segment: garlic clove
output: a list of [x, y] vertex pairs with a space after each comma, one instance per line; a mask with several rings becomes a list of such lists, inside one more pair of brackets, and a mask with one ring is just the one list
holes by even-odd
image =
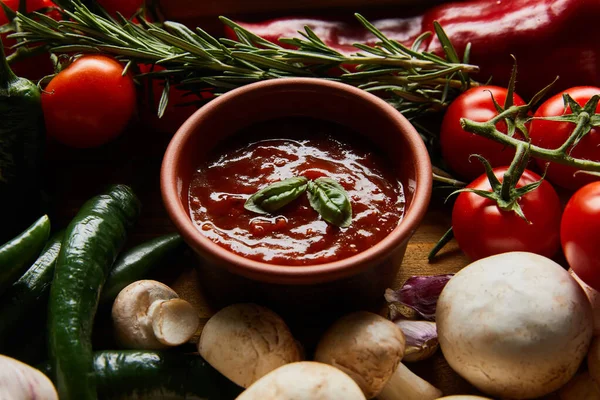
[[435, 322], [400, 319], [395, 321], [395, 324], [401, 328], [405, 336], [406, 342], [405, 353], [402, 362], [417, 362], [431, 357], [437, 350], [439, 346], [438, 339], [437, 330]]
[[399, 290], [386, 289], [385, 298], [390, 307], [391, 319], [397, 319], [398, 304], [413, 309], [425, 319], [433, 321], [435, 317], [437, 300], [444, 287], [453, 275], [451, 274], [444, 275], [424, 276], [413, 276], [408, 279]]

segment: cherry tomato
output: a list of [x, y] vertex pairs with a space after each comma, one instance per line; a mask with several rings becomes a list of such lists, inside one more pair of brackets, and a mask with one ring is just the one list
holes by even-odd
[[54, 77], [42, 93], [42, 104], [48, 135], [69, 146], [83, 148], [99, 146], [117, 137], [124, 129], [136, 110], [136, 94], [133, 79], [128, 75], [122, 76], [123, 66], [117, 61], [104, 55], [87, 55], [78, 59]]
[[98, 4], [100, 4], [111, 16], [116, 17], [118, 12], [126, 18], [129, 19], [144, 5], [144, 0], [97, 0]]
[[[48, 54], [39, 54], [11, 64], [11, 68], [17, 76], [24, 77], [33, 80], [37, 80], [47, 75], [51, 74], [54, 70], [53, 65]], [[56, 5], [50, 0], [27, 0], [26, 6], [28, 13], [42, 9], [56, 7]], [[5, 33], [0, 36], [7, 56], [14, 52], [9, 48], [17, 43], [14, 39], [8, 39]], [[0, 0], [2, 2], [12, 10], [17, 11], [19, 7], [19, 0]], [[2, 9], [0, 9], [0, 26], [10, 22]], [[61, 20], [61, 15], [57, 10], [49, 11], [47, 15], [56, 20]]]
[[600, 290], [600, 257], [598, 253], [600, 242], [600, 182], [593, 182], [583, 187], [573, 194], [566, 206], [562, 217], [560, 234], [563, 251], [570, 266], [577, 275], [588, 285], [596, 290]]
[[[470, 192], [463, 192], [459, 194], [454, 206], [452, 216], [452, 224], [454, 235], [460, 247], [468, 257], [474, 260], [505, 252], [516, 251], [525, 251], [539, 254], [551, 258], [558, 250], [560, 246], [559, 233], [560, 226], [561, 206], [559, 198], [551, 184], [544, 181], [538, 188], [522, 196], [518, 201], [528, 222], [524, 220], [512, 211], [502, 211], [495, 202]], [[485, 174], [472, 181], [467, 187], [491, 192], [491, 186]], [[540, 176], [526, 169], [516, 187], [521, 187], [539, 180]], [[500, 167], [493, 170], [496, 177], [501, 181], [508, 167]]]
[[[498, 104], [504, 105], [508, 89], [495, 86], [482, 86], [467, 90], [453, 101], [448, 108], [443, 119], [440, 134], [440, 140], [442, 156], [449, 167], [461, 178], [470, 181], [481, 175], [484, 171], [483, 167], [479, 161], [469, 157], [473, 154], [479, 154], [486, 158], [493, 167], [508, 166], [514, 157], [515, 151], [489, 139], [464, 131], [460, 124], [460, 119], [464, 118], [479, 122], [486, 122], [498, 114], [492, 100], [492, 95]], [[515, 93], [513, 99], [514, 105], [520, 106], [526, 103]], [[505, 121], [497, 123], [497, 129], [506, 134], [507, 129]]]
[[[553, 149], [560, 147], [574, 131], [575, 124], [567, 122], [546, 121], [534, 119], [531, 124], [530, 135], [533, 144], [544, 148]], [[600, 179], [596, 176], [581, 173], [574, 175], [577, 170], [575, 168], [554, 163], [549, 163], [544, 160], [535, 160], [543, 171], [548, 163], [546, 178], [554, 184], [572, 190], [578, 189], [586, 184]], [[571, 156], [600, 162], [600, 128], [593, 128], [571, 151]], [[546, 117], [563, 115], [565, 107], [561, 92], [543, 103], [535, 113], [534, 117]], [[582, 107], [593, 95], [600, 94], [600, 87], [576, 87], [568, 89], [563, 93], [567, 93]], [[595, 112], [600, 113], [600, 103]], [[572, 114], [570, 107], [566, 114]]]

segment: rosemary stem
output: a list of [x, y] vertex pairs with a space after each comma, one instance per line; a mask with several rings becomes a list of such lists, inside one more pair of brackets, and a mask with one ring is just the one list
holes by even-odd
[[432, 249], [428, 255], [428, 260], [431, 262], [435, 257], [440, 250], [454, 238], [454, 235], [452, 227], [450, 227], [435, 245]]
[[[413, 83], [416, 82], [408, 77], [402, 76], [376, 76], [376, 75], [371, 78], [381, 83], [397, 84], [402, 85]], [[448, 87], [456, 89], [460, 89], [463, 85], [460, 80], [452, 79], [435, 78], [425, 81], [429, 84], [434, 85], [448, 85]], [[352, 82], [353, 78], [352, 74], [347, 74], [349, 75], [342, 76], [342, 79], [346, 79], [350, 82]], [[473, 87], [479, 86], [477, 83], [473, 83], [472, 86]]]
[[438, 174], [435, 171], [432, 173], [434, 181], [451, 185], [451, 186], [461, 188], [467, 186], [464, 182], [448, 177]]

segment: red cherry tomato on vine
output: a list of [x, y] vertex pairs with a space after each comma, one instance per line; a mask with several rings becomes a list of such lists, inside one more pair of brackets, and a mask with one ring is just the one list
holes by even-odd
[[[495, 202], [470, 192], [464, 192], [460, 193], [454, 205], [452, 216], [452, 224], [454, 235], [460, 247], [469, 258], [476, 260], [496, 254], [513, 251], [523, 251], [535, 253], [551, 258], [558, 250], [560, 246], [559, 232], [560, 226], [561, 206], [559, 198], [552, 186], [544, 180], [539, 187], [521, 197], [518, 201], [528, 222], [524, 220], [512, 211], [502, 211]], [[491, 186], [485, 174], [472, 181], [467, 187], [491, 192]], [[540, 176], [526, 169], [517, 184], [517, 188], [521, 187], [539, 180]], [[496, 177], [502, 182], [503, 175], [509, 167], [500, 167], [493, 170]]]
[[[568, 122], [549, 121], [534, 119], [531, 124], [530, 135], [533, 144], [544, 148], [553, 149], [560, 147], [568, 138], [575, 128], [575, 124]], [[587, 86], [571, 88], [552, 97], [543, 103], [537, 110], [534, 117], [547, 117], [563, 115], [565, 108], [562, 93], [567, 93], [582, 107], [591, 97], [600, 93], [600, 88]], [[554, 184], [565, 188], [575, 190], [591, 182], [599, 180], [599, 177], [582, 173], [575, 174], [577, 169], [555, 163], [549, 163], [545, 178]], [[571, 156], [600, 162], [600, 128], [592, 128], [571, 151]], [[535, 160], [541, 169], [545, 169], [548, 162], [544, 160]], [[600, 113], [600, 103], [596, 109], [596, 113]], [[569, 107], [566, 114], [573, 114]]]
[[97, 0], [98, 4], [100, 4], [111, 16], [116, 17], [118, 11], [124, 18], [130, 19], [144, 4], [144, 0]]
[[[479, 154], [486, 158], [493, 167], [509, 166], [514, 156], [515, 151], [489, 139], [464, 131], [460, 124], [460, 119], [464, 118], [479, 122], [486, 122], [498, 114], [492, 100], [492, 95], [497, 103], [503, 106], [507, 96], [507, 89], [495, 86], [482, 86], [467, 90], [453, 101], [446, 111], [442, 124], [440, 134], [440, 141], [442, 156], [449, 167], [461, 178], [470, 181], [481, 175], [484, 171], [480, 162], [474, 158], [470, 159], [471, 154]], [[513, 94], [513, 103], [518, 106], [526, 104], [518, 95]], [[505, 121], [497, 123], [497, 129], [506, 134], [507, 129]]]
[[124, 129], [136, 110], [136, 93], [133, 80], [129, 75], [122, 76], [123, 66], [117, 61], [109, 57], [100, 55], [87, 55], [78, 59], [54, 77], [42, 93], [42, 104], [48, 135], [68, 146], [82, 148], [99, 146], [117, 137]]
[[600, 182], [593, 182], [583, 187], [573, 194], [566, 206], [561, 221], [561, 243], [566, 258], [573, 271], [588, 285], [596, 290], [600, 290], [600, 257], [598, 251], [600, 244]]
[[[48, 54], [39, 54], [11, 64], [11, 68], [17, 76], [24, 77], [32, 80], [36, 80], [53, 73], [53, 65]], [[27, 12], [30, 13], [38, 10], [58, 7], [50, 0], [27, 0], [26, 4]], [[7, 38], [8, 34], [0, 35], [5, 52], [7, 56], [14, 52], [9, 48], [16, 44], [16, 40]], [[0, 0], [2, 2], [12, 10], [17, 11], [19, 7], [19, 0]], [[0, 26], [9, 22], [9, 19], [0, 7]], [[47, 15], [56, 20], [61, 20], [61, 14], [55, 10], [47, 12]]]

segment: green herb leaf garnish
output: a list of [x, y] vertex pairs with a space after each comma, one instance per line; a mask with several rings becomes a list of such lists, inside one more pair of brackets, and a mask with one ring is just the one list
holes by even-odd
[[260, 214], [266, 214], [274, 212], [291, 202], [307, 191], [309, 202], [312, 208], [328, 223], [341, 227], [348, 227], [352, 219], [352, 209], [349, 196], [345, 189], [334, 179], [324, 177], [318, 178], [313, 181], [309, 181], [304, 177], [293, 177], [270, 185], [260, 190], [249, 198], [243, 206], [246, 210]]
[[308, 182], [307, 178], [303, 177], [293, 177], [270, 185], [260, 190], [245, 201], [244, 207], [246, 210], [261, 214], [265, 214], [274, 212], [288, 204], [297, 198], [305, 192], [307, 188]]
[[336, 181], [330, 178], [322, 177], [308, 183], [308, 196], [310, 204], [321, 216], [324, 220], [334, 225], [341, 227], [349, 227], [352, 217], [352, 209], [349, 196], [345, 189]]

